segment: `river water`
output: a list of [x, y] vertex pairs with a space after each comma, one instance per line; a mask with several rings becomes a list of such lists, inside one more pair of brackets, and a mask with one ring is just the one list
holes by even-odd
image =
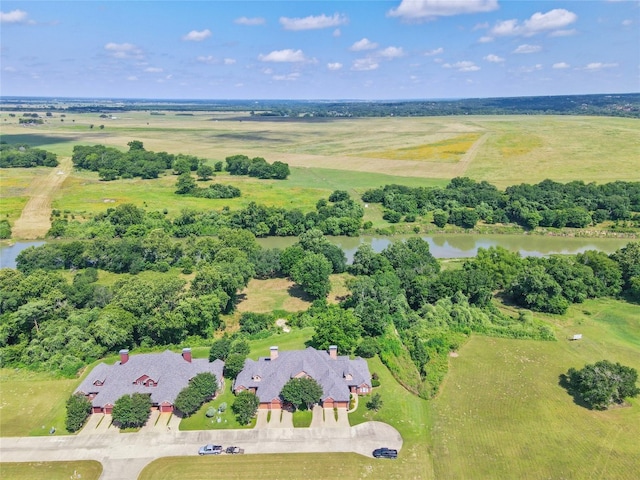
[[[598, 250], [610, 254], [634, 240], [624, 239], [545, 236], [535, 235], [484, 235], [462, 234], [442, 234], [444, 235], [420, 236], [429, 243], [431, 253], [437, 258], [460, 258], [475, 257], [479, 248], [488, 248], [492, 246], [501, 246], [511, 251], [517, 251], [523, 256], [544, 256], [552, 254], [574, 254], [590, 250]], [[344, 251], [350, 264], [354, 254], [359, 246], [366, 243], [371, 244], [375, 252], [380, 252], [393, 242], [403, 240], [417, 235], [400, 235], [394, 236], [328, 237], [330, 241], [338, 246]], [[17, 255], [23, 250], [31, 246], [38, 246], [46, 243], [42, 241], [34, 242], [16, 242], [13, 246], [0, 246], [0, 267], [15, 268]], [[297, 242], [297, 237], [270, 237], [258, 239], [258, 243], [265, 248], [285, 248]]]
[[[443, 235], [419, 236], [429, 243], [431, 253], [437, 258], [464, 258], [476, 256], [478, 248], [488, 248], [492, 246], [500, 246], [511, 251], [517, 251], [523, 256], [544, 256], [554, 254], [575, 254], [590, 250], [598, 250], [610, 254], [634, 240], [626, 239], [616, 239], [584, 238], [531, 235], [485, 235], [463, 234], [441, 234]], [[347, 257], [350, 264], [354, 254], [359, 246], [366, 243], [370, 244], [376, 253], [382, 251], [393, 242], [408, 239], [417, 235], [400, 235], [394, 236], [329, 237], [331, 241], [342, 249]], [[270, 237], [258, 240], [259, 244], [265, 248], [285, 248], [295, 243], [298, 239], [294, 237]]]

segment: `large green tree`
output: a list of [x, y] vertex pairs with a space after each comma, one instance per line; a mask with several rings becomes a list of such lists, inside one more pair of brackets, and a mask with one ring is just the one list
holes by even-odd
[[150, 395], [135, 393], [131, 395], [124, 395], [115, 402], [112, 412], [113, 422], [117, 424], [121, 428], [135, 428], [143, 426], [149, 418], [151, 406]]
[[315, 298], [323, 298], [327, 296], [331, 289], [329, 277], [332, 271], [332, 265], [324, 255], [316, 253], [306, 253], [302, 259], [294, 265], [291, 271], [291, 277], [306, 293]]
[[311, 340], [311, 344], [314, 348], [324, 350], [328, 349], [332, 345], [336, 345], [342, 354], [350, 354], [358, 344], [362, 333], [362, 327], [358, 319], [351, 310], [345, 310], [336, 305], [327, 305], [327, 307], [314, 314], [315, 332]]
[[579, 395], [591, 408], [600, 409], [605, 409], [614, 404], [623, 402], [626, 397], [634, 397], [640, 394], [640, 389], [636, 384], [639, 375], [635, 369], [605, 360], [589, 364], [579, 371], [571, 367], [567, 373], [570, 389]]
[[81, 429], [85, 422], [91, 411], [91, 403], [82, 393], [76, 393], [78, 394], [71, 395], [67, 401], [66, 406], [66, 422], [65, 420], [66, 429], [70, 432], [75, 432]]
[[248, 424], [255, 415], [259, 405], [259, 399], [254, 393], [247, 391], [241, 391], [236, 397], [232, 405], [232, 410], [236, 417], [239, 423], [244, 425]]
[[286, 383], [281, 390], [280, 395], [283, 400], [292, 404], [298, 409], [303, 405], [310, 410], [313, 405], [321, 400], [323, 393], [323, 389], [313, 378], [307, 377], [302, 377], [300, 378], [293, 378]]

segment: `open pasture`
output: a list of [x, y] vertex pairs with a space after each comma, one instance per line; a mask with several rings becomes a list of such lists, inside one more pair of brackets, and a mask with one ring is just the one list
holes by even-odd
[[[62, 119], [57, 112], [41, 126], [21, 127], [3, 111], [0, 138], [11, 143], [25, 143], [55, 152], [63, 159], [71, 156], [74, 145], [104, 144], [125, 150], [130, 140], [141, 140], [148, 150], [197, 155], [211, 164], [233, 154], [264, 157], [269, 163], [278, 160], [289, 163], [292, 173], [287, 181], [267, 181], [221, 174], [212, 181], [229, 183], [241, 189], [243, 196], [237, 199], [211, 200], [177, 196], [174, 192], [176, 176], [166, 175], [154, 180], [131, 179], [102, 183], [95, 172], [72, 171], [59, 189], [51, 192], [51, 206], [82, 219], [121, 203], [130, 202], [151, 210], [168, 208], [170, 218], [184, 208], [207, 209], [240, 208], [252, 201], [275, 206], [312, 211], [318, 199], [337, 189], [347, 190], [355, 197], [367, 189], [391, 183], [419, 186], [443, 185], [452, 177], [465, 175], [503, 187], [523, 182], [536, 182], [548, 178], [560, 181], [582, 180], [587, 181], [640, 180], [640, 170], [633, 167], [640, 156], [640, 148], [635, 119], [598, 117], [520, 116], [416, 117], [299, 120], [252, 118], [247, 115], [199, 112], [187, 116], [165, 111], [163, 115], [152, 115], [148, 112], [127, 112], [103, 119], [96, 114], [70, 114]], [[29, 182], [44, 172], [4, 169], [2, 177], [0, 216], [14, 223], [27, 200], [25, 191]]]
[[70, 155], [73, 145], [102, 143], [125, 149], [127, 142], [134, 139], [141, 140], [149, 150], [191, 154], [216, 161], [237, 153], [284, 161], [295, 167], [335, 169], [423, 178], [450, 178], [456, 171], [450, 154], [440, 159], [444, 152], [454, 152], [458, 156], [471, 148], [475, 139], [489, 135], [464, 173], [478, 180], [486, 180], [504, 186], [525, 181], [538, 181], [548, 177], [557, 180], [611, 181], [625, 177], [632, 180], [640, 179], [640, 173], [632, 167], [640, 154], [640, 141], [637, 134], [637, 120], [624, 118], [557, 116], [491, 116], [415, 117], [291, 120], [248, 117], [235, 114], [197, 112], [192, 115], [177, 115], [173, 112], [153, 116], [146, 112], [125, 112], [112, 119], [102, 119], [96, 114], [70, 114], [62, 123], [55, 117], [38, 127], [21, 127], [12, 121], [2, 123], [2, 138], [10, 142], [20, 141], [44, 147], [62, 155]]
[[[607, 299], [572, 306], [567, 316], [546, 318], [554, 325], [558, 342], [539, 342], [524, 340], [511, 340], [474, 336], [460, 349], [459, 357], [450, 359], [450, 370], [440, 394], [433, 402], [433, 461], [437, 478], [566, 478], [579, 479], [596, 478], [619, 479], [634, 478], [640, 465], [637, 440], [640, 436], [640, 405], [636, 398], [630, 407], [617, 408], [607, 411], [593, 411], [575, 403], [573, 398], [559, 383], [559, 376], [572, 367], [581, 368], [586, 364], [606, 359], [639, 369], [640, 314], [639, 306]], [[583, 340], [572, 342], [566, 340], [575, 333], [583, 333]]]

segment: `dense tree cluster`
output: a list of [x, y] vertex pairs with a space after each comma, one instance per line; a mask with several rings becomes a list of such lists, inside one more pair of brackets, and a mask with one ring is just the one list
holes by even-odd
[[87, 146], [79, 145], [74, 146], [72, 158], [73, 163], [76, 168], [98, 172], [100, 179], [110, 181], [120, 178], [129, 178], [140, 177], [144, 179], [158, 178], [159, 175], [169, 169], [178, 175], [186, 172], [197, 171], [204, 161], [194, 156], [181, 154], [175, 155], [164, 152], [154, 152], [145, 150], [143, 142], [136, 140], [128, 142], [129, 150], [124, 152], [115, 148], [102, 145]]
[[637, 370], [617, 363], [613, 363], [607, 360], [603, 360], [593, 364], [589, 364], [579, 370], [570, 368], [566, 376], [568, 383], [569, 390], [580, 398], [591, 408], [603, 410], [614, 404], [624, 403], [625, 398], [637, 397], [640, 393], [640, 389], [637, 385], [638, 375]]
[[425, 215], [433, 211], [433, 222], [442, 229], [447, 223], [470, 229], [480, 220], [488, 224], [505, 223], [515, 223], [527, 229], [542, 227], [562, 228], [566, 227], [583, 228], [609, 220], [618, 221], [632, 220], [640, 224], [640, 182], [625, 182], [621, 181], [600, 185], [576, 181], [565, 184], [547, 180], [534, 185], [524, 184], [509, 187], [502, 191], [485, 181], [478, 182], [466, 177], [456, 177], [445, 188], [409, 187], [398, 185], [390, 185], [366, 191], [361, 198], [367, 203], [381, 203], [385, 209], [385, 218], [391, 222], [398, 222], [404, 217], [405, 221], [414, 220], [416, 215]]
[[18, 167], [25, 168], [41, 166], [51, 167], [55, 167], [59, 164], [56, 154], [40, 149], [31, 147], [25, 144], [8, 144], [3, 141], [0, 144], [0, 168], [5, 168]]
[[210, 184], [208, 188], [204, 188], [198, 187], [196, 182], [188, 171], [184, 173], [180, 174], [176, 183], [176, 194], [202, 198], [216, 199], [229, 198], [233, 198], [241, 196], [241, 191], [236, 187], [229, 185], [216, 183]]
[[246, 175], [262, 179], [273, 179], [284, 180], [289, 176], [290, 170], [287, 163], [276, 161], [270, 164], [262, 157], [257, 157], [250, 159], [245, 155], [234, 155], [226, 158], [226, 170], [232, 175]]

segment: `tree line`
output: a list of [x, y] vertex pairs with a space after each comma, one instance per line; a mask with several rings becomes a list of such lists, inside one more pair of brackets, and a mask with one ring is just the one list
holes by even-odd
[[51, 152], [41, 149], [31, 147], [25, 144], [9, 144], [4, 141], [0, 141], [0, 168], [28, 168], [41, 166], [52, 167], [56, 167], [59, 163], [57, 159], [57, 155]]
[[328, 235], [340, 235], [355, 236], [359, 234], [365, 210], [360, 203], [355, 201], [344, 191], [335, 191], [326, 199], [322, 199], [317, 202], [315, 211], [304, 213], [299, 209], [288, 209], [263, 205], [251, 202], [245, 207], [233, 212], [226, 208], [219, 211], [198, 211], [191, 209], [184, 209], [172, 220], [167, 217], [166, 212], [148, 212], [131, 204], [123, 204], [96, 215], [86, 222], [64, 218], [59, 218], [60, 212], [54, 212], [52, 226], [47, 234], [47, 238], [85, 239], [136, 238], [143, 237], [152, 230], [161, 230], [170, 236], [180, 238], [215, 235], [224, 228], [234, 228], [248, 230], [258, 237], [275, 236], [296, 236], [308, 230], [317, 229]]
[[478, 182], [466, 177], [455, 177], [445, 188], [410, 187], [399, 185], [386, 185], [380, 188], [367, 190], [361, 197], [365, 203], [381, 203], [385, 210], [384, 218], [393, 223], [401, 221], [415, 221], [416, 216], [432, 215], [433, 223], [442, 228], [448, 223], [468, 229], [474, 228], [480, 220], [488, 224], [514, 223], [528, 229], [539, 227], [571, 228], [583, 228], [610, 220], [615, 221], [631, 221], [640, 227], [640, 182], [630, 182], [618, 181], [600, 185], [575, 181], [564, 184], [548, 180], [535, 184], [522, 184], [508, 187], [503, 191], [485, 181]]

